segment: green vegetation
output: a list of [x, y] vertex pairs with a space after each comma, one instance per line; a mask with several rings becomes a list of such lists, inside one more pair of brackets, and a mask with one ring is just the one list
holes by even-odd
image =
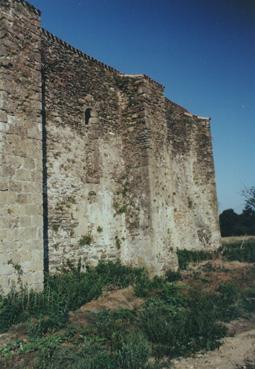
[[[40, 293], [29, 291], [21, 285], [19, 293], [13, 289], [7, 296], [0, 297], [0, 332], [6, 332], [10, 326], [21, 322], [27, 338], [13, 341], [0, 349], [0, 367], [4, 369], [64, 369], [159, 369], [164, 358], [172, 358], [182, 355], [188, 355], [201, 350], [210, 350], [219, 346], [227, 330], [222, 323], [252, 311], [255, 292], [254, 284], [245, 290], [230, 283], [220, 283], [216, 289], [198, 288], [181, 280], [181, 273], [167, 272], [166, 276], [150, 279], [144, 269], [123, 266], [118, 262], [101, 262], [96, 268], [87, 268], [85, 273], [80, 262], [76, 267], [69, 262], [58, 275], [47, 276], [44, 291]], [[113, 311], [105, 310], [91, 314], [90, 324], [76, 324], [69, 321], [69, 312], [77, 309], [87, 302], [101, 295], [104, 289], [126, 288], [133, 285], [136, 295], [144, 298], [144, 304], [135, 310], [120, 309]], [[199, 254], [201, 259], [205, 256]], [[156, 359], [151, 361], [151, 356]]]
[[247, 188], [243, 191], [243, 195], [245, 200], [245, 205], [243, 210], [241, 214], [237, 214], [233, 209], [227, 209], [222, 212], [219, 219], [220, 223], [221, 233], [223, 237], [234, 236], [255, 235], [255, 186]]
[[233, 209], [227, 209], [223, 211], [220, 215], [220, 221], [221, 235], [224, 237], [232, 236], [255, 235], [255, 210], [250, 209], [245, 207], [241, 214], [237, 214]]
[[[187, 270], [189, 263], [199, 263], [202, 261], [211, 260], [219, 256], [222, 256], [224, 260], [246, 262], [255, 263], [255, 240], [252, 239], [232, 241], [231, 242], [220, 247], [217, 251], [213, 252], [206, 251], [188, 250], [185, 249], [181, 250], [177, 250], [178, 261], [180, 270]], [[177, 280], [179, 278], [176, 276]]]
[[127, 212], [127, 208], [128, 208], [127, 204], [121, 204], [121, 205], [117, 203], [113, 203], [115, 204], [113, 206], [117, 215], [125, 214]]
[[239, 241], [227, 244], [221, 247], [219, 251], [220, 251], [224, 259], [232, 261], [237, 260], [235, 261], [246, 262], [255, 262], [255, 240], [251, 240], [247, 240]]
[[121, 248], [121, 241], [118, 236], [115, 236], [115, 242], [117, 250], [120, 250]]
[[94, 241], [93, 240], [91, 233], [89, 233], [87, 234], [82, 236], [79, 241], [79, 244], [81, 247], [87, 245], [92, 245], [90, 244]]
[[39, 330], [44, 329], [41, 327], [50, 326], [56, 324], [58, 328], [66, 323], [68, 312], [76, 309], [87, 302], [101, 295], [103, 289], [113, 285], [117, 288], [123, 288], [133, 284], [145, 273], [143, 269], [134, 269], [123, 266], [118, 262], [116, 263], [111, 262], [105, 263], [101, 262], [96, 268], [87, 268], [86, 272], [82, 271], [81, 263], [75, 266], [68, 262], [59, 274], [46, 276], [44, 291], [40, 293], [29, 291], [22, 286], [19, 292], [14, 289], [6, 296], [0, 297], [0, 332], [6, 331], [10, 326], [27, 320], [34, 317], [38, 319]]
[[60, 225], [58, 224], [54, 224], [52, 225], [52, 229], [54, 232], [58, 232], [58, 231], [60, 227]]
[[[227, 269], [229, 263], [225, 263], [214, 281], [210, 274], [217, 273], [217, 264], [209, 261], [221, 257], [223, 261], [235, 261], [255, 263], [255, 240], [249, 239], [227, 244], [221, 247], [217, 252], [178, 250], [179, 272], [169, 271], [162, 277], [149, 278], [148, 273], [142, 268], [125, 267], [118, 262], [100, 262], [96, 268], [87, 267], [85, 272], [81, 262], [74, 265], [68, 261], [57, 275], [46, 275], [44, 288], [42, 292], [29, 291], [22, 283], [23, 270], [19, 264], [9, 260], [17, 275], [18, 286], [5, 296], [0, 296], [0, 333], [7, 332], [9, 328], [19, 324], [18, 328], [22, 333], [19, 338], [0, 346], [0, 369], [159, 369], [165, 366], [165, 359], [189, 355], [202, 350], [211, 350], [217, 348], [226, 333], [225, 323], [242, 316], [246, 317], [255, 310], [255, 268], [250, 264], [245, 269], [235, 272]], [[112, 311], [104, 310], [91, 313], [86, 323], [70, 319], [70, 312], [78, 309], [88, 302], [99, 297], [105, 290], [125, 288], [132, 285], [136, 296], [142, 299], [143, 303], [135, 310], [120, 309]], [[254, 232], [255, 216], [255, 188], [246, 191], [246, 206], [241, 215], [235, 214], [232, 210], [223, 212], [221, 216], [221, 229], [223, 234], [247, 234]], [[91, 232], [81, 237], [79, 246], [90, 245], [93, 241]], [[127, 212], [127, 204], [123, 203], [113, 205], [117, 215]], [[207, 261], [200, 269], [188, 268], [191, 263], [198, 264], [202, 261]], [[117, 250], [121, 249], [121, 241], [117, 235], [115, 241]], [[128, 186], [124, 186], [122, 197], [126, 196]], [[67, 204], [75, 204], [74, 199], [70, 197]], [[247, 368], [254, 368], [254, 364], [246, 363]], [[100, 233], [104, 230], [99, 225], [96, 232]], [[53, 230], [57, 232], [59, 225], [53, 225]], [[220, 279], [220, 275], [225, 273], [224, 278]]]
[[177, 250], [177, 254], [179, 266], [180, 270], [184, 270], [187, 269], [189, 263], [197, 263], [206, 260], [210, 260], [212, 259], [214, 255], [212, 252], [201, 250], [200, 251], [194, 250], [188, 250], [185, 249], [181, 250]]

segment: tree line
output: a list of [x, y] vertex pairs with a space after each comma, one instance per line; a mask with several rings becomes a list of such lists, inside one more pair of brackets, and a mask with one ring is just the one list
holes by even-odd
[[237, 214], [233, 209], [227, 209], [222, 212], [219, 217], [220, 223], [221, 234], [223, 237], [232, 236], [255, 235], [255, 186], [243, 191], [243, 195], [245, 200], [244, 208], [241, 214]]

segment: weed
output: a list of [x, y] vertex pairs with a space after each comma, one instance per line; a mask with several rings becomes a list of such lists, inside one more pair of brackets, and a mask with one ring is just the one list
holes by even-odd
[[142, 369], [146, 368], [148, 362], [151, 349], [150, 345], [148, 341], [142, 334], [138, 332], [139, 333], [131, 333], [123, 337], [120, 342], [120, 347], [117, 353], [116, 357], [117, 364], [117, 368], [128, 369]]
[[119, 309], [121, 310], [113, 311], [106, 310], [99, 312], [96, 316], [96, 321], [95, 326], [97, 335], [101, 337], [105, 338], [109, 340], [112, 340], [118, 343], [119, 341], [119, 337], [122, 336], [123, 332], [127, 332], [131, 329], [132, 325], [135, 321], [135, 313], [129, 310], [123, 309]]
[[52, 229], [54, 232], [58, 232], [58, 231], [60, 227], [60, 225], [58, 224], [54, 224], [52, 225]]
[[120, 250], [121, 248], [121, 241], [118, 236], [115, 236], [115, 241], [117, 250]]
[[218, 288], [216, 292], [216, 295], [214, 296], [215, 302], [214, 302], [217, 307], [217, 318], [223, 321], [228, 321], [232, 320], [236, 318], [240, 315], [240, 305], [241, 303], [240, 298], [241, 296], [239, 291], [237, 287], [230, 283], [222, 283]]
[[[46, 275], [44, 292], [36, 293], [23, 288], [18, 292], [13, 289], [7, 296], [0, 296], [0, 331], [5, 331], [13, 324], [24, 322], [28, 336], [26, 340], [17, 340], [0, 349], [0, 357], [14, 361], [13, 368], [20, 368], [24, 354], [31, 354], [32, 362], [29, 368], [38, 369], [115, 369], [159, 369], [161, 357], [167, 356], [172, 358], [177, 356], [190, 354], [200, 350], [210, 350], [218, 347], [226, 331], [225, 327], [220, 323], [237, 317], [244, 311], [251, 311], [254, 307], [255, 290], [253, 286], [243, 291], [229, 283], [221, 284], [214, 293], [195, 289], [183, 283], [175, 283], [181, 274], [169, 272], [165, 277], [150, 278], [144, 269], [124, 266], [119, 262], [100, 262], [97, 267], [87, 267], [85, 274], [81, 261], [76, 265], [68, 261], [55, 276]], [[144, 297], [145, 303], [134, 311], [123, 309], [112, 311], [105, 310], [91, 316], [91, 325], [85, 327], [68, 324], [68, 312], [75, 310], [92, 299], [98, 297], [105, 288], [124, 288], [130, 285], [135, 286], [136, 294]], [[153, 364], [148, 362], [151, 354], [158, 358]]]
[[166, 280], [169, 282], [174, 282], [180, 280], [181, 280], [181, 276], [180, 272], [177, 272], [169, 270], [166, 273]]
[[115, 202], [113, 206], [117, 215], [125, 214], [127, 211], [127, 204], [123, 204], [123, 205], [116, 203]]
[[[54, 322], [58, 322], [64, 325], [67, 320], [68, 315], [68, 311], [77, 309], [82, 305], [91, 300], [98, 297], [106, 286], [110, 286], [116, 288], [124, 288], [135, 283], [145, 273], [143, 269], [126, 267], [117, 262], [100, 262], [96, 268], [88, 267], [86, 272], [83, 272], [81, 262], [76, 266], [69, 262], [62, 268], [61, 272], [55, 275], [46, 275], [44, 291], [37, 293], [24, 288], [19, 292], [14, 289], [6, 296], [0, 296], [0, 332], [4, 332], [12, 325], [34, 318], [38, 320], [34, 331], [38, 330], [38, 334], [42, 334], [49, 329], [53, 328]], [[41, 318], [45, 316], [48, 318]]]
[[189, 263], [194, 262], [198, 262], [212, 259], [214, 255], [212, 252], [202, 250], [198, 251], [196, 250], [188, 250], [184, 249], [182, 250], [178, 249], [177, 252], [178, 261], [180, 270], [184, 270], [187, 269]]
[[82, 236], [79, 241], [79, 244], [81, 247], [87, 245], [92, 245], [90, 244], [94, 241], [93, 240], [91, 233], [89, 233], [87, 234]]
[[137, 281], [134, 288], [135, 292], [135, 294], [139, 297], [148, 297], [155, 294], [155, 291], [159, 291], [160, 290], [164, 287], [165, 283], [165, 279], [163, 277], [159, 277], [157, 276], [152, 279], [150, 279], [148, 273], [144, 272]]
[[242, 242], [238, 242], [222, 246], [219, 250], [224, 258], [224, 259], [232, 261], [235, 260], [242, 262], [255, 262], [255, 241], [253, 240], [249, 240]]
[[206, 295], [197, 294], [191, 295], [189, 297], [169, 300], [169, 302], [154, 298], [148, 301], [140, 315], [140, 326], [149, 339], [153, 344], [154, 353], [158, 356], [169, 355], [172, 357], [194, 352], [203, 349], [213, 349], [219, 346], [220, 340], [225, 335], [225, 328], [217, 322], [214, 308], [210, 303]]

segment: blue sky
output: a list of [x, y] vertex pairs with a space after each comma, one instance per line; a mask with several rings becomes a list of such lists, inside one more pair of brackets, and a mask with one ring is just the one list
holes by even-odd
[[240, 212], [244, 204], [241, 193], [245, 186], [255, 185], [255, 31], [255, 0], [74, 0], [32, 0], [30, 1], [42, 11], [42, 21], [43, 27], [94, 57], [126, 73], [146, 73], [166, 86], [165, 92], [169, 98], [185, 107], [195, 114], [211, 116], [218, 197], [220, 209], [233, 208]]

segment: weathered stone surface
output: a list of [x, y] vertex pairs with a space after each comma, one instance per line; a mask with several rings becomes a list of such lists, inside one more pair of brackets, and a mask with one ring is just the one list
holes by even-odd
[[[176, 248], [216, 248], [219, 244], [219, 234], [213, 161], [209, 121], [195, 116], [165, 98], [162, 86], [145, 75], [124, 75], [86, 55], [40, 28], [39, 11], [23, 0], [0, 0], [0, 153], [1, 157], [0, 176], [0, 254], [5, 255], [1, 260], [1, 284], [7, 290], [15, 276], [13, 267], [8, 261], [19, 263], [24, 271], [24, 280], [36, 287], [42, 286], [43, 266], [43, 237], [45, 265], [53, 273], [66, 259], [76, 263], [80, 258], [87, 264], [95, 264], [102, 259], [118, 259], [127, 264], [146, 266], [152, 274], [159, 274], [170, 268], [177, 269]], [[42, 199], [44, 199], [44, 228], [42, 218], [43, 214]]]
[[20, 1], [6, 1], [0, 1], [0, 34], [4, 36], [0, 40], [0, 157], [0, 285], [4, 291], [8, 291], [13, 283], [17, 282], [18, 276], [14, 266], [21, 265], [23, 282], [34, 288], [43, 288], [43, 241], [41, 232], [43, 227], [42, 208], [42, 151], [41, 128], [41, 74], [38, 68], [38, 60], [40, 60], [41, 36], [39, 15], [24, 3]]

